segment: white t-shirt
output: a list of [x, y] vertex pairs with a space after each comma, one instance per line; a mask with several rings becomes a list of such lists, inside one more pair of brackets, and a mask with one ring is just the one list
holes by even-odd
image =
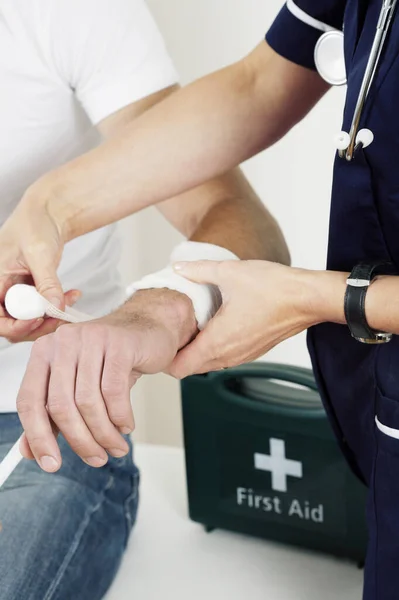
[[[88, 150], [101, 141], [94, 125], [125, 106], [176, 83], [177, 74], [165, 48], [162, 38], [143, 0], [0, 0], [0, 226], [14, 209], [27, 187], [46, 172]], [[110, 226], [81, 237], [66, 245], [59, 272], [65, 290], [76, 288], [83, 292], [83, 296], [76, 306], [86, 313], [100, 315], [108, 313], [122, 301], [123, 295], [118, 273], [119, 243], [116, 226]], [[30, 355], [31, 343], [11, 344], [0, 338], [0, 375], [1, 379], [0, 412], [14, 412], [17, 393]]]

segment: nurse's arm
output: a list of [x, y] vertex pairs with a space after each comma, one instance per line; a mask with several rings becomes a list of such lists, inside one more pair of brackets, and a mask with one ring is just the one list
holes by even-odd
[[[346, 324], [344, 309], [344, 300], [346, 289], [346, 283], [349, 273], [345, 272], [323, 271], [312, 271], [300, 270], [303, 295], [301, 303], [308, 306], [307, 312], [312, 325], [322, 322], [333, 322], [339, 324]], [[399, 276], [379, 276], [373, 282], [366, 293], [365, 309], [366, 319], [370, 327], [375, 331], [388, 332], [399, 336]], [[296, 270], [288, 269], [293, 275]]]
[[316, 72], [294, 64], [276, 53], [263, 41], [251, 54], [235, 64], [202, 79], [183, 89], [150, 110], [100, 147], [46, 175], [29, 189], [24, 199], [27, 204], [43, 202], [61, 224], [66, 240], [124, 217], [140, 209], [180, 194], [224, 173], [277, 141], [307, 114], [328, 88]]
[[[191, 190], [162, 202], [157, 205], [158, 211], [185, 237], [193, 241], [211, 243], [227, 248], [242, 259], [263, 259], [286, 264], [290, 262], [289, 252], [281, 230], [276, 221], [265, 207], [240, 169], [234, 169]], [[177, 95], [178, 86], [173, 86], [150, 96], [123, 109], [104, 119], [98, 126], [101, 133], [109, 140], [118, 135], [136, 122], [140, 116], [169, 96]]]
[[[279, 225], [263, 204], [241, 170], [237, 168], [208, 181], [201, 185], [158, 204], [157, 208], [169, 223], [187, 238], [193, 241], [211, 243], [227, 248], [242, 259], [262, 259], [286, 264], [290, 264], [290, 255]], [[113, 138], [135, 123], [141, 115], [170, 96], [177, 96], [178, 86], [173, 86], [133, 104], [108, 117], [99, 124], [100, 132], [108, 139]]]
[[[370, 286], [366, 295], [365, 308], [366, 318], [369, 325], [373, 330], [387, 332], [399, 335], [399, 276], [378, 276]], [[314, 303], [314, 314], [319, 320], [340, 323], [345, 323], [344, 306], [344, 298], [348, 273], [327, 272], [323, 273], [313, 273], [310, 278], [312, 289], [318, 291], [316, 297], [318, 301]]]
[[[263, 261], [237, 261], [220, 262], [205, 261], [176, 265], [180, 274], [199, 283], [210, 283], [220, 287], [224, 300], [223, 307], [202, 332], [178, 354], [169, 372], [180, 379], [194, 373], [203, 373], [248, 362], [262, 356], [279, 343], [315, 325], [325, 322], [332, 322], [347, 327], [344, 311], [344, 301], [348, 272], [314, 271], [289, 267]], [[367, 292], [365, 308], [367, 322], [373, 330], [399, 334], [399, 277], [381, 276], [374, 281]]]

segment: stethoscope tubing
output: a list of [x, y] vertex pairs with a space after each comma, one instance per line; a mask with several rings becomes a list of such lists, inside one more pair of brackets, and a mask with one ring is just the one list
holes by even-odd
[[[349, 133], [342, 131], [337, 137], [338, 142], [337, 147], [339, 156], [348, 161], [352, 160], [357, 149], [361, 147], [365, 148], [371, 143], [374, 137], [372, 131], [363, 128], [359, 133], [359, 128], [365, 104], [375, 77], [397, 4], [397, 0], [383, 0], [372, 45], [357, 99], [350, 128]], [[343, 32], [336, 30], [328, 30], [320, 37], [315, 47], [315, 63], [320, 76], [331, 85], [342, 85], [347, 83], [343, 55]], [[342, 67], [337, 69], [337, 64], [342, 63]], [[342, 60], [338, 59], [342, 56]]]
[[350, 142], [347, 150], [339, 150], [340, 156], [348, 161], [352, 160], [355, 152], [356, 144], [356, 138], [363, 110], [380, 61], [381, 56], [397, 2], [397, 0], [384, 0], [378, 22], [376, 32], [359, 93], [349, 133]]

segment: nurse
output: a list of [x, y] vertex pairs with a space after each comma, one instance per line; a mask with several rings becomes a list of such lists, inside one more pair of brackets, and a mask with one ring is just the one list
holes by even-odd
[[[200, 80], [153, 109], [100, 148], [48, 174], [29, 190], [30, 204], [44, 202], [73, 236], [103, 225], [111, 218], [107, 210], [112, 206], [112, 219], [171, 197], [223, 172], [276, 142], [309, 112], [329, 87], [316, 70], [315, 49], [322, 35], [330, 30], [345, 31], [344, 45], [348, 90], [342, 129], [351, 135], [338, 139], [340, 154], [335, 160], [327, 271], [313, 272], [266, 262], [240, 262], [179, 264], [178, 273], [202, 283], [216, 283], [223, 291], [224, 304], [217, 315], [189, 346], [182, 350], [169, 369], [177, 376], [229, 366], [255, 358], [286, 338], [310, 327], [309, 346], [319, 387], [339, 444], [356, 474], [370, 487], [367, 515], [370, 538], [366, 565], [364, 600], [397, 600], [399, 593], [399, 338], [392, 334], [399, 334], [399, 180], [398, 157], [399, 133], [398, 103], [399, 93], [399, 15], [393, 13], [389, 2], [383, 15], [382, 0], [288, 0], [269, 31], [265, 40], [250, 55], [217, 73]], [[21, 415], [28, 441], [35, 444], [35, 430], [40, 422], [48, 433], [40, 439], [42, 451], [55, 443], [43, 409], [33, 416]], [[152, 278], [152, 287], [170, 287], [195, 298], [172, 278]], [[47, 402], [48, 389], [43, 387], [35, 405]], [[32, 387], [28, 377], [21, 388], [22, 397]], [[379, 58], [377, 67], [369, 64], [369, 56]], [[383, 48], [373, 46], [374, 39], [384, 42]], [[390, 25], [376, 36], [380, 24]], [[373, 74], [372, 82], [365, 81], [366, 72]], [[63, 365], [67, 377], [72, 365]]]
[[[364, 600], [396, 600], [399, 596], [399, 392], [399, 339], [391, 333], [399, 334], [399, 280], [397, 276], [399, 263], [399, 186], [398, 163], [399, 124], [396, 100], [399, 96], [399, 14], [395, 14], [395, 3], [372, 0], [368, 2], [288, 2], [267, 34], [267, 41], [281, 56], [311, 69], [317, 68], [325, 78], [343, 83], [338, 36], [321, 33], [345, 26], [344, 44], [348, 86], [342, 133], [338, 135], [331, 208], [327, 272], [311, 272], [263, 262], [229, 263], [206, 262], [177, 264], [174, 269], [194, 281], [218, 285], [226, 299], [221, 311], [191, 345], [181, 352], [171, 370], [180, 377], [243, 363], [260, 356], [281, 341], [309, 327], [308, 343], [316, 376], [326, 409], [342, 450], [353, 470], [369, 486], [367, 513], [369, 541], [365, 573]], [[380, 51], [377, 66], [371, 65], [378, 21], [385, 44]], [[326, 53], [336, 61], [323, 63]], [[236, 335], [245, 329], [245, 335]]]

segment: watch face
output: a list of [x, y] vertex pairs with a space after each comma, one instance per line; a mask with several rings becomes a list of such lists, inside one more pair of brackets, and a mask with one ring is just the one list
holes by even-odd
[[351, 277], [349, 278], [348, 278], [346, 282], [348, 286], [359, 288], [366, 288], [370, 286], [371, 282], [369, 279]]

